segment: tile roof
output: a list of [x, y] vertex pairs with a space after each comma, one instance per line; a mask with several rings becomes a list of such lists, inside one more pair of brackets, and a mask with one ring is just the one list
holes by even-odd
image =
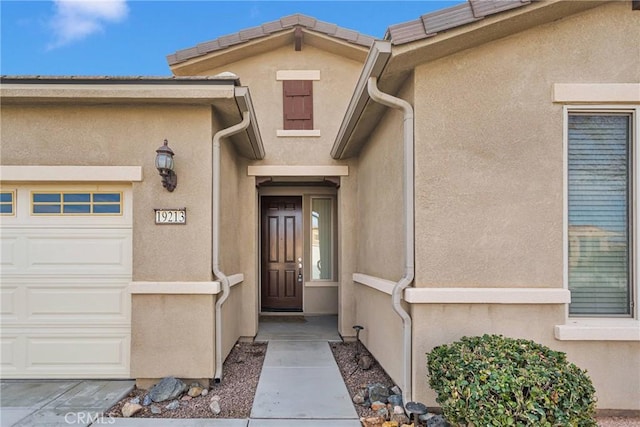
[[335, 24], [317, 20], [312, 17], [301, 14], [294, 14], [279, 19], [275, 21], [265, 23], [260, 26], [249, 28], [236, 33], [231, 34], [181, 50], [167, 56], [168, 65], [174, 65], [199, 56], [240, 44], [299, 26], [316, 32], [325, 34], [347, 42], [369, 48], [372, 44], [375, 38], [346, 28], [340, 27]]
[[398, 45], [435, 36], [438, 33], [444, 31], [480, 20], [488, 16], [512, 9], [527, 5], [536, 0], [469, 0], [465, 3], [438, 11], [423, 15], [418, 19], [390, 26], [386, 31], [385, 39], [391, 41], [393, 45]]

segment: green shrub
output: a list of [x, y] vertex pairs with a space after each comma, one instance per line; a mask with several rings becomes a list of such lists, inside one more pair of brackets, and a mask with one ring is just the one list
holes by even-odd
[[463, 337], [460, 341], [434, 348], [427, 356], [429, 384], [438, 394], [437, 401], [442, 407], [444, 416], [452, 425], [496, 426], [597, 426], [595, 419], [595, 390], [586, 372], [567, 362], [565, 354], [528, 340], [507, 338], [497, 335], [485, 335], [481, 337]]

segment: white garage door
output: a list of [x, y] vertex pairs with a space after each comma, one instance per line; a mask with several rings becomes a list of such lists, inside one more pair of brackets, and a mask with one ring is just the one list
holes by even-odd
[[130, 298], [126, 289], [132, 278], [132, 215], [130, 186], [8, 186], [4, 183], [0, 192], [1, 270], [1, 378], [128, 378], [130, 345]]

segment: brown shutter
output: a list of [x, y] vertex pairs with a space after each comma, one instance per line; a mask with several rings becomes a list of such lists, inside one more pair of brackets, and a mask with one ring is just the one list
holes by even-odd
[[313, 130], [313, 107], [312, 80], [283, 80], [283, 104], [284, 130]]

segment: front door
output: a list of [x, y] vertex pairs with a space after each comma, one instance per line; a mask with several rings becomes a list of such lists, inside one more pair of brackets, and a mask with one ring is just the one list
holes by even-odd
[[262, 311], [302, 311], [302, 292], [304, 283], [302, 263], [303, 252], [302, 241], [302, 197], [263, 196], [261, 213], [262, 229], [261, 245], [262, 249], [261, 284], [261, 301]]

